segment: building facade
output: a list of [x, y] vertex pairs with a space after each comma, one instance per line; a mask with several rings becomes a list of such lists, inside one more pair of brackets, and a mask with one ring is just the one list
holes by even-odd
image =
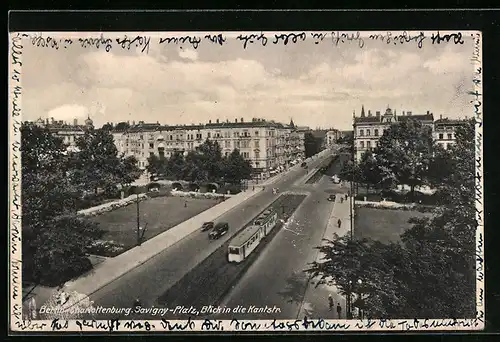
[[333, 129], [326, 132], [325, 145], [328, 148], [330, 148], [336, 144], [338, 139], [340, 138], [340, 133], [338, 130], [334, 129]]
[[162, 126], [158, 123], [152, 124], [141, 121], [137, 123], [120, 123], [112, 129], [113, 138], [119, 152], [127, 156], [134, 156], [138, 161], [138, 166], [145, 171], [148, 164], [147, 159], [153, 155], [169, 158], [175, 153], [181, 153], [185, 155], [190, 151], [194, 150], [207, 139], [217, 141], [221, 149], [222, 155], [229, 155], [234, 149], [238, 149], [243, 157], [250, 161], [255, 173], [255, 177], [261, 179], [269, 177], [274, 173], [291, 165], [294, 160], [304, 158], [304, 132], [296, 129], [293, 124], [287, 125], [262, 119], [254, 118], [249, 122], [242, 118], [231, 121], [210, 121], [204, 124], [190, 125]]
[[357, 117], [353, 114], [353, 128], [354, 136], [355, 156], [357, 161], [359, 161], [364, 153], [377, 147], [378, 141], [386, 129], [390, 127], [391, 124], [411, 119], [420, 121], [424, 125], [434, 128], [434, 116], [428, 110], [426, 114], [421, 114], [415, 115], [410, 111], [407, 112], [403, 111], [401, 115], [397, 115], [395, 111], [388, 107], [382, 115], [380, 111], [376, 111], [374, 116], [369, 109], [366, 115], [363, 105], [361, 112], [361, 116]]
[[441, 145], [444, 149], [448, 149], [452, 145], [455, 143], [455, 129], [459, 126], [465, 122], [462, 120], [451, 120], [447, 118], [443, 119], [441, 116], [440, 119], [435, 121], [434, 126], [433, 137], [437, 144]]
[[47, 128], [54, 136], [61, 138], [66, 145], [68, 145], [68, 149], [74, 150], [76, 147], [76, 142], [78, 138], [84, 135], [87, 130], [94, 128], [93, 122], [88, 116], [83, 125], [79, 124], [77, 119], [74, 119], [72, 124], [66, 122], [62, 120], [55, 120], [52, 118], [44, 120], [41, 118], [37, 119], [33, 124], [39, 127]]

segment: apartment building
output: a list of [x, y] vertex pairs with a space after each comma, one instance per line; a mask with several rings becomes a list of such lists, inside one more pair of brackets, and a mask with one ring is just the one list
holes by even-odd
[[228, 155], [236, 148], [240, 150], [243, 157], [250, 161], [255, 173], [256, 178], [267, 178], [275, 172], [291, 165], [295, 159], [304, 158], [304, 132], [296, 129], [292, 121], [290, 126], [254, 117], [251, 121], [236, 118], [232, 121], [210, 121], [204, 124], [199, 124], [167, 126], [156, 123], [134, 122], [120, 123], [113, 128], [112, 133], [117, 150], [127, 156], [135, 156], [138, 161], [138, 166], [145, 170], [147, 166], [147, 159], [152, 155], [162, 156], [168, 158], [174, 154], [180, 152], [186, 154], [200, 145], [207, 139], [214, 140], [220, 144], [222, 155]]
[[463, 124], [465, 122], [462, 120], [453, 120], [446, 118], [443, 119], [441, 115], [440, 119], [436, 120], [434, 124], [434, 128], [433, 135], [434, 140], [445, 149], [454, 144], [456, 139], [455, 132], [456, 128]]
[[391, 124], [411, 119], [420, 121], [424, 125], [434, 128], [434, 116], [428, 110], [426, 114], [414, 114], [410, 111], [403, 111], [401, 115], [397, 115], [395, 111], [388, 107], [382, 115], [380, 111], [376, 111], [374, 116], [369, 109], [366, 115], [364, 105], [361, 111], [361, 115], [357, 118], [353, 112], [353, 124], [355, 151], [356, 160], [359, 161], [364, 153], [377, 147], [378, 141], [386, 129], [390, 127]]
[[79, 137], [83, 136], [88, 129], [94, 129], [93, 121], [88, 116], [83, 125], [79, 124], [77, 119], [74, 119], [72, 124], [61, 120], [54, 120], [54, 118], [48, 118], [44, 120], [41, 117], [34, 122], [30, 122], [27, 124], [33, 124], [39, 127], [47, 128], [54, 136], [61, 138], [66, 145], [68, 145], [68, 149], [76, 149], [76, 141]]

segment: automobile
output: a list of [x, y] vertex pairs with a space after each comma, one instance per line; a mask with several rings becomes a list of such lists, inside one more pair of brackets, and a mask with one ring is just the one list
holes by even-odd
[[201, 227], [201, 231], [206, 231], [210, 230], [214, 228], [214, 222], [205, 222]]
[[307, 163], [306, 162], [302, 162], [301, 165], [301, 167], [307, 167]]
[[326, 199], [329, 201], [335, 201], [336, 199], [336, 195], [333, 194], [331, 195]]
[[229, 227], [228, 223], [222, 222], [224, 223], [220, 223], [216, 224], [209, 234], [209, 239], [218, 239], [222, 236], [228, 232]]
[[340, 183], [340, 179], [339, 179], [338, 175], [335, 175], [331, 177], [331, 179], [333, 183], [338, 184]]

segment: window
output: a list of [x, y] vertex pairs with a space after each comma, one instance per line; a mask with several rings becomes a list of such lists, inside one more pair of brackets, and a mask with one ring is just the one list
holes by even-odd
[[258, 136], [259, 134], [259, 132], [257, 131], [255, 131], [255, 136]]
[[441, 132], [439, 135], [439, 139], [442, 140], [443, 139], [443, 135]]
[[226, 148], [230, 148], [230, 141], [225, 140], [227, 141], [225, 141], [225, 146]]
[[149, 143], [149, 148], [154, 148], [154, 144], [153, 143]]
[[207, 138], [210, 138], [211, 137], [211, 133], [209, 131], [207, 134]]
[[361, 136], [364, 136], [364, 130], [361, 129], [359, 132], [360, 137]]
[[364, 148], [364, 141], [361, 141], [360, 143], [360, 147], [363, 148]]
[[379, 136], [379, 132], [378, 129], [375, 129], [374, 131], [374, 135], [377, 136]]
[[255, 157], [256, 159], [260, 159], [260, 153], [259, 152], [255, 152]]
[[451, 140], [452, 139], [452, 135], [453, 134], [449, 133], [447, 134], [447, 138]]
[[366, 131], [366, 135], [369, 136], [371, 135], [370, 129], [367, 129]]
[[371, 148], [371, 141], [367, 141], [367, 148]]
[[255, 148], [259, 148], [259, 140], [255, 140], [254, 143]]

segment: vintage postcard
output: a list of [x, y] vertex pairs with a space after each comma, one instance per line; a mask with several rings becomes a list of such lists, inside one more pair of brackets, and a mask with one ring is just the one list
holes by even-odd
[[482, 36], [476, 31], [256, 32], [10, 32], [9, 85], [10, 277], [9, 313], [11, 332], [276, 332], [325, 331], [392, 332], [483, 330], [485, 321], [482, 132]]

